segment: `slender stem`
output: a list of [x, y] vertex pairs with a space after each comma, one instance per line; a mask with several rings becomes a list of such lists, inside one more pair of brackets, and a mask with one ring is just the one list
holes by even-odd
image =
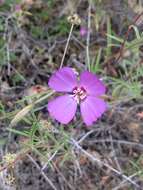
[[91, 21], [91, 1], [89, 2], [88, 15], [88, 28], [86, 42], [86, 57], [87, 67], [90, 72], [90, 60], [89, 49], [90, 39], [90, 35]]
[[122, 56], [124, 50], [125, 44], [127, 40], [129, 35], [132, 28], [132, 25], [136, 25], [137, 24], [137, 20], [138, 22], [140, 18], [143, 14], [143, 10], [139, 15], [136, 16], [132, 24], [130, 25], [129, 26], [127, 32], [125, 34], [125, 38], [122, 44], [121, 45], [119, 52], [119, 54], [117, 58], [116, 59], [116, 63], [118, 63], [118, 62]]
[[71, 27], [69, 35], [67, 41], [64, 52], [60, 66], [60, 68], [62, 68], [65, 57], [69, 43], [70, 39], [71, 39], [71, 35], [73, 30], [74, 24], [72, 24]]

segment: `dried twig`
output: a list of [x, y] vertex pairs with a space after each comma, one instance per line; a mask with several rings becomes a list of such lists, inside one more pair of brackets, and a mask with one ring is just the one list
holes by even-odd
[[[113, 190], [118, 190], [122, 188], [122, 187], [126, 185], [127, 180], [123, 180], [119, 185], [112, 189]], [[140, 174], [141, 172], [142, 174], [142, 171], [138, 171], [140, 172], [137, 172], [134, 174], [128, 177], [129, 178], [131, 179], [136, 176]]]
[[77, 141], [76, 141], [72, 138], [71, 137], [70, 143], [73, 145], [84, 154], [90, 159], [93, 161], [94, 161], [101, 165], [106, 167], [116, 174], [132, 184], [133, 185], [138, 188], [140, 188], [140, 186], [135, 182], [127, 176], [121, 172], [114, 168], [110, 165], [102, 161], [91, 154], [85, 150], [79, 145]]
[[40, 172], [45, 179], [51, 187], [53, 190], [57, 190], [57, 189], [50, 179], [48, 178], [44, 172], [43, 170], [42, 172], [42, 169], [40, 167], [32, 157], [28, 154], [27, 155], [27, 156], [32, 162]]
[[132, 146], [136, 146], [142, 149], [143, 151], [143, 144], [135, 142], [123, 140], [109, 139], [100, 139], [96, 140], [92, 140], [88, 141], [88, 144], [99, 143], [107, 142], [111, 142], [112, 140], [113, 143], [124, 144]]

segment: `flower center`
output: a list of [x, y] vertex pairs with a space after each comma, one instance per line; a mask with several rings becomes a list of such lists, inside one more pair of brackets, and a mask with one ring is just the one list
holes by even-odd
[[72, 94], [73, 98], [77, 101], [78, 104], [81, 100], [82, 102], [87, 96], [86, 90], [82, 87], [75, 87], [72, 92]]

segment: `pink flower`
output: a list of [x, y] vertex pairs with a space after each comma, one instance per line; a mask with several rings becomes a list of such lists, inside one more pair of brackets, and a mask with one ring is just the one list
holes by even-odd
[[14, 7], [16, 12], [22, 11], [21, 10], [21, 5], [20, 4], [16, 4], [15, 7]]
[[82, 26], [81, 25], [80, 32], [80, 36], [83, 37], [87, 35], [88, 29], [86, 27]]
[[88, 126], [92, 125], [94, 121], [95, 121], [105, 112], [106, 108], [106, 104], [103, 99], [99, 97], [105, 93], [105, 87], [103, 83], [99, 80], [97, 76], [88, 71], [85, 71], [81, 73], [80, 78], [78, 81], [77, 76], [74, 72], [72, 68], [68, 67], [62, 67], [64, 68], [60, 69], [53, 74], [50, 79], [48, 84], [54, 91], [65, 93], [65, 94], [58, 97], [48, 103], [48, 110], [51, 116], [60, 122], [60, 123], [65, 124], [69, 123], [73, 118], [76, 112], [76, 111], [78, 104], [80, 105], [80, 109], [81, 113], [84, 123]]

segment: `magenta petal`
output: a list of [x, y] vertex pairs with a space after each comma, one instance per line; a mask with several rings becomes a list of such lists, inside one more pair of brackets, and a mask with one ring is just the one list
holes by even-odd
[[68, 123], [72, 120], [74, 116], [76, 111], [77, 105], [76, 101], [71, 97], [69, 96], [71, 95], [66, 95], [58, 97], [57, 98], [53, 100], [48, 103], [48, 110], [51, 116], [63, 124], [67, 124]]
[[89, 95], [92, 95], [99, 96], [104, 94], [106, 90], [105, 86], [99, 78], [94, 74], [88, 71], [83, 71], [85, 72], [81, 73], [80, 78], [80, 86], [85, 88], [85, 89]]
[[73, 71], [70, 67], [62, 67], [64, 68], [60, 69], [53, 74], [49, 80], [49, 87], [58, 92], [71, 92], [74, 87], [77, 86], [77, 82], [75, 73]]
[[83, 118], [84, 123], [88, 126], [92, 125], [94, 121], [95, 121], [105, 112], [106, 108], [106, 104], [103, 100], [92, 96], [88, 96], [81, 104], [80, 106], [81, 114]]

